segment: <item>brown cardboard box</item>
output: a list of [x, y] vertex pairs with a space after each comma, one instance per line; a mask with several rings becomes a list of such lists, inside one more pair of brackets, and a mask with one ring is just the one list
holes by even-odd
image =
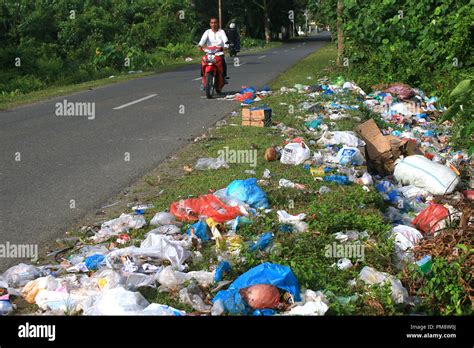
[[242, 125], [249, 126], [266, 127], [271, 126], [271, 122], [272, 110], [268, 108], [255, 108], [257, 109], [249, 108], [242, 108]]
[[407, 139], [400, 139], [392, 135], [386, 136], [383, 135], [373, 119], [371, 119], [356, 128], [357, 132], [366, 143], [367, 158], [371, 166], [381, 174], [389, 174], [393, 173], [396, 159], [402, 155], [407, 156], [421, 153], [421, 151], [417, 148], [416, 143]]

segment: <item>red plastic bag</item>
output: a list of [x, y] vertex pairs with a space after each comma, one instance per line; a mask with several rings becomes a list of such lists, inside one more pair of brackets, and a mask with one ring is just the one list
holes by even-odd
[[447, 218], [449, 214], [449, 210], [445, 207], [441, 205], [437, 204], [431, 204], [418, 214], [412, 222], [419, 230], [428, 233], [434, 233], [438, 227], [438, 223]]
[[198, 198], [192, 198], [172, 203], [170, 207], [170, 212], [178, 219], [182, 221], [190, 222], [198, 220], [200, 217], [205, 216], [211, 218], [220, 224], [235, 218], [241, 214], [239, 207], [230, 207], [225, 204], [215, 196], [211, 194], [201, 196]]
[[280, 293], [277, 287], [269, 284], [258, 284], [239, 290], [239, 293], [244, 300], [251, 308], [256, 309], [275, 309], [280, 307]]

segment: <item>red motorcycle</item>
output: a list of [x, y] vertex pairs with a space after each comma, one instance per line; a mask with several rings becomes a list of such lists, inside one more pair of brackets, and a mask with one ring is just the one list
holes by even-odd
[[207, 98], [212, 99], [214, 92], [215, 91], [220, 94], [225, 84], [223, 73], [223, 67], [224, 51], [222, 47], [211, 46], [206, 48], [202, 49], [206, 54], [203, 56], [201, 65], [202, 73], [202, 85], [206, 93]]

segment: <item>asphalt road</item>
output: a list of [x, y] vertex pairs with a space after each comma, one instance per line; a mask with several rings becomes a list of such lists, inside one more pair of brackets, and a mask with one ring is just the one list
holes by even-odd
[[[168, 156], [184, 145], [189, 139], [199, 135], [236, 106], [235, 102], [212, 100], [207, 100], [199, 89], [199, 65], [191, 65], [178, 70], [93, 89], [5, 111], [0, 113], [0, 245], [13, 244], [38, 244], [40, 248], [53, 239], [62, 236], [65, 230], [88, 213], [101, 207], [108, 199], [133, 181], [158, 165]], [[289, 43], [277, 48], [254, 54], [241, 54], [239, 67], [235, 67], [227, 57], [230, 81], [223, 93], [236, 93], [242, 85], [263, 86], [303, 58], [323, 46], [329, 39], [329, 35], [319, 35], [305, 42]], [[56, 116], [56, 103], [62, 103], [66, 102], [95, 103], [95, 118], [83, 116]], [[0, 257], [0, 271], [11, 265], [18, 263], [17, 259]]]

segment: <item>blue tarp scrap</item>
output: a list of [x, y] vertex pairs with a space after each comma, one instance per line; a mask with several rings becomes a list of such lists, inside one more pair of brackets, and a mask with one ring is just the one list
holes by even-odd
[[222, 301], [225, 311], [232, 315], [245, 315], [252, 311], [239, 294], [239, 290], [253, 285], [262, 284], [270, 284], [290, 293], [296, 302], [301, 301], [300, 294], [300, 287], [296, 277], [289, 267], [281, 265], [266, 262], [251, 269], [240, 276], [231, 284], [227, 290], [222, 290], [218, 292], [212, 301], [214, 303], [220, 300]]

